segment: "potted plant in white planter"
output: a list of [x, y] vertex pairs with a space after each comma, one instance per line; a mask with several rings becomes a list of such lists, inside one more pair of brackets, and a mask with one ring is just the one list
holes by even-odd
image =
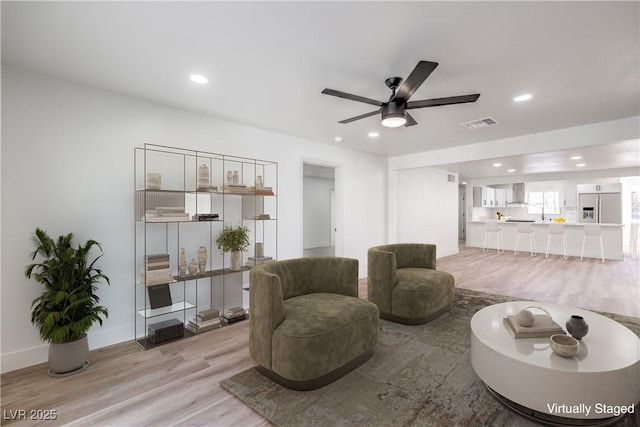
[[245, 251], [250, 244], [249, 237], [249, 228], [241, 224], [235, 225], [229, 225], [225, 224], [222, 231], [218, 235], [216, 239], [217, 248], [225, 252], [231, 252], [231, 264], [230, 269], [234, 271], [240, 270], [242, 266], [242, 259], [241, 252]]
[[43, 259], [38, 263], [27, 265], [24, 275], [45, 286], [42, 295], [33, 300], [31, 321], [39, 330], [40, 336], [45, 342], [49, 342], [49, 375], [54, 376], [67, 375], [81, 371], [88, 366], [88, 356], [89, 352], [87, 332], [96, 321], [101, 325], [103, 320], [101, 316], [108, 317], [108, 310], [99, 304], [99, 297], [96, 293], [98, 284], [103, 280], [109, 285], [109, 279], [95, 265], [101, 254], [89, 262], [88, 256], [93, 247], [98, 247], [102, 253], [102, 246], [94, 240], [88, 240], [84, 245], [72, 246], [72, 233], [54, 240], [43, 229], [37, 228], [33, 240], [36, 249], [31, 255], [33, 261], [39, 256]]

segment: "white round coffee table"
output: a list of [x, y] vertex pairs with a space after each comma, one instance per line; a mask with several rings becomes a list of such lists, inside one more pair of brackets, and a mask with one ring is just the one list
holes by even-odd
[[[499, 399], [524, 415], [546, 422], [561, 424], [565, 421], [575, 425], [576, 420], [582, 420], [589, 425], [603, 425], [622, 416], [630, 410], [639, 410], [633, 406], [640, 401], [640, 339], [631, 330], [608, 318], [593, 312], [569, 306], [528, 301], [500, 303], [480, 310], [471, 318], [471, 363], [478, 376]], [[566, 359], [557, 355], [549, 348], [549, 338], [536, 338], [516, 339], [503, 322], [506, 315], [515, 314], [527, 306], [540, 306], [547, 310], [555, 321], [565, 329], [565, 322], [573, 314], [583, 316], [589, 325], [589, 331], [580, 344], [580, 354]]]

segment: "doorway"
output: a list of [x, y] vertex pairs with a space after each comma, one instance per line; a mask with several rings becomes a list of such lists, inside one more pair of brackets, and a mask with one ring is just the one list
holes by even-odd
[[337, 250], [339, 225], [339, 192], [337, 175], [338, 167], [334, 165], [320, 164], [309, 161], [303, 161], [303, 257], [324, 256], [336, 256], [342, 250]]

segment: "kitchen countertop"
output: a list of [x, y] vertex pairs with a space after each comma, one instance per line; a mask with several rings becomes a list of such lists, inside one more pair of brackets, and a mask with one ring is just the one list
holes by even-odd
[[[543, 221], [527, 222], [510, 221], [502, 220], [473, 220], [469, 223], [485, 223], [491, 221], [497, 222], [501, 224], [509, 225], [513, 224], [514, 225], [521, 223], [536, 225], [543, 225], [556, 224], [551, 221], [547, 221], [541, 222]], [[582, 223], [571, 221], [567, 221], [563, 223], [560, 223], [566, 226], [584, 226], [590, 223]], [[623, 224], [598, 224], [604, 227], [623, 227]]]

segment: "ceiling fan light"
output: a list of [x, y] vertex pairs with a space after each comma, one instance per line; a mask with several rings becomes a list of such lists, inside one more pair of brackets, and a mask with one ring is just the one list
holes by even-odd
[[386, 127], [392, 128], [406, 125], [405, 109], [403, 104], [391, 102], [390, 103], [384, 104], [381, 109], [382, 120], [381, 124]]
[[390, 115], [383, 118], [381, 123], [383, 126], [393, 128], [403, 126], [406, 124], [406, 118], [402, 115]]

